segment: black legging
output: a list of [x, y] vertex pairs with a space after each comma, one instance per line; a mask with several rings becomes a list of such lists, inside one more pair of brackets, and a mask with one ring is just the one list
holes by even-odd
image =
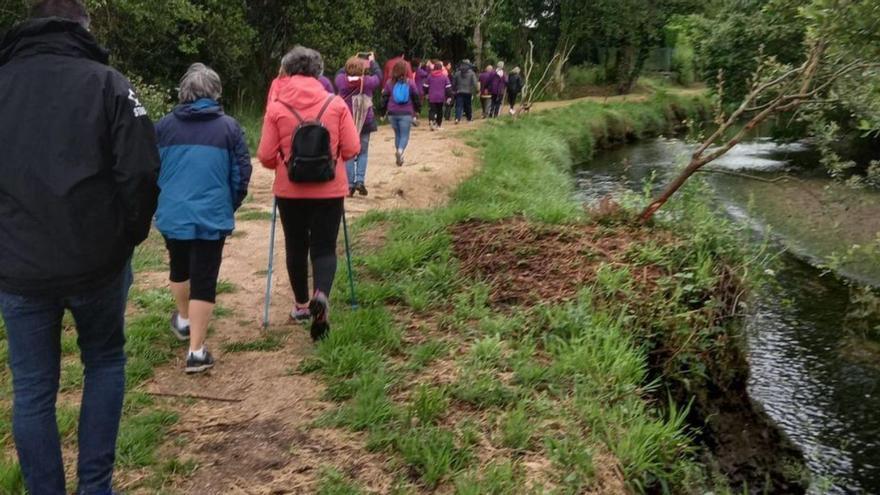
[[491, 104], [490, 117], [494, 118], [499, 116], [500, 110], [503, 105], [504, 97], [504, 93], [497, 95], [493, 95]]
[[443, 121], [443, 117], [444, 103], [429, 103], [429, 121], [434, 122], [438, 127], [442, 126]]
[[508, 91], [507, 96], [509, 105], [511, 109], [515, 109], [516, 104], [519, 96], [519, 92], [516, 92]]
[[322, 199], [294, 199], [278, 198], [278, 206], [285, 238], [286, 256], [287, 267], [296, 302], [302, 305], [310, 301], [308, 278], [308, 259], [311, 254], [312, 270], [315, 290], [320, 291], [329, 297], [337, 267], [336, 246], [344, 205], [344, 198]]

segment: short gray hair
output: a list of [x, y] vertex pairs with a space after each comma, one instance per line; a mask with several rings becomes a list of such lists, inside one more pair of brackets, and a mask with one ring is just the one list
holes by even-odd
[[318, 51], [298, 45], [282, 57], [281, 65], [283, 72], [289, 76], [299, 75], [317, 78], [323, 73], [324, 66], [323, 59]]
[[178, 95], [180, 103], [189, 103], [202, 98], [209, 98], [217, 101], [221, 97], [222, 91], [221, 79], [217, 73], [209, 67], [201, 63], [195, 63], [190, 66], [185, 74], [180, 81]]

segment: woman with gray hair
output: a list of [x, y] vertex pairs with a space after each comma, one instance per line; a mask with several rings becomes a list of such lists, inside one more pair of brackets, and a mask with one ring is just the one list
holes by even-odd
[[[360, 138], [349, 108], [340, 97], [328, 94], [318, 80], [323, 70], [323, 62], [319, 52], [298, 45], [282, 59], [282, 71], [290, 77], [278, 79], [273, 85], [274, 94], [267, 107], [257, 156], [265, 168], [275, 170], [274, 193], [276, 197], [285, 239], [287, 267], [295, 299], [290, 315], [291, 320], [302, 322], [311, 319], [311, 336], [315, 341], [324, 338], [329, 330], [329, 298], [337, 267], [336, 246], [348, 185], [345, 163], [360, 153]], [[333, 173], [322, 176], [320, 181], [303, 181], [289, 175], [288, 167], [297, 163], [292, 138], [302, 123], [318, 121], [328, 134], [330, 159], [323, 162]], [[309, 257], [311, 261], [314, 290], [309, 292]]]
[[171, 330], [181, 340], [190, 340], [185, 369], [186, 373], [200, 373], [214, 366], [214, 360], [204, 345], [216, 298], [216, 288], [225, 240], [234, 230], [234, 213], [246, 197], [252, 169], [243, 131], [234, 118], [225, 115], [218, 101], [222, 92], [221, 80], [217, 73], [202, 63], [191, 65], [180, 82], [179, 95], [180, 105], [156, 124], [161, 160], [159, 183], [161, 190], [156, 218], [157, 227], [164, 237], [170, 258], [170, 286], [178, 309], [171, 316]]

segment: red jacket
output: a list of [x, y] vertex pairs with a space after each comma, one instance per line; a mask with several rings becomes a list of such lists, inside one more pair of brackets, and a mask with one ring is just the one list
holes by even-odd
[[326, 183], [293, 183], [288, 179], [286, 166], [281, 156], [289, 157], [293, 133], [299, 124], [296, 118], [278, 99], [297, 109], [304, 119], [315, 119], [329, 95], [317, 79], [304, 76], [294, 76], [279, 80], [273, 85], [277, 100], [270, 101], [266, 110], [258, 153], [258, 158], [264, 167], [275, 170], [274, 194], [278, 197], [297, 199], [324, 199], [345, 197], [348, 192], [348, 182], [344, 163], [360, 153], [360, 139], [350, 112], [344, 101], [336, 95], [320, 120], [328, 130], [331, 138], [331, 149], [336, 157], [336, 172], [334, 180]]
[[393, 69], [397, 62], [401, 60], [406, 61], [406, 77], [411, 80], [414, 80], [414, 73], [411, 66], [410, 62], [405, 60], [404, 56], [399, 56], [389, 60], [385, 63], [383, 76], [382, 87], [386, 86], [388, 82], [392, 79], [392, 75]]

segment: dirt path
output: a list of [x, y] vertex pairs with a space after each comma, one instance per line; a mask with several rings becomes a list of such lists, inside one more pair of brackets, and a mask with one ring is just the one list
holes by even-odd
[[[174, 488], [183, 493], [243, 493], [252, 494], [313, 493], [322, 466], [331, 465], [356, 477], [368, 489], [385, 493], [393, 481], [391, 473], [383, 471], [384, 460], [366, 452], [362, 436], [337, 429], [314, 429], [311, 423], [334, 405], [322, 399], [323, 387], [315, 377], [298, 373], [300, 362], [313, 353], [313, 345], [305, 328], [285, 324], [292, 305], [292, 294], [284, 266], [282, 238], [279, 224], [276, 249], [271, 330], [283, 332], [287, 339], [280, 351], [223, 353], [224, 343], [251, 341], [260, 337], [270, 224], [266, 219], [238, 222], [238, 233], [227, 242], [220, 278], [235, 283], [236, 292], [219, 296], [218, 303], [232, 311], [231, 315], [216, 321], [209, 344], [218, 361], [216, 368], [204, 376], [192, 377], [183, 375], [181, 358], [158, 371], [148, 386], [150, 392], [200, 395], [229, 400], [170, 401], [180, 411], [180, 419], [167, 442], [166, 451], [197, 462], [198, 470], [184, 485]], [[347, 211], [352, 219], [370, 210], [432, 207], [443, 203], [454, 188], [474, 171], [477, 162], [476, 150], [465, 145], [459, 137], [478, 124], [449, 125], [442, 131], [430, 133], [425, 124], [413, 130], [405, 167], [395, 166], [392, 130], [386, 125], [372, 136], [368, 174], [369, 196], [347, 200]], [[273, 173], [256, 165], [251, 190], [253, 198], [246, 208], [270, 211]], [[153, 287], [165, 285], [163, 274], [149, 274], [141, 279]], [[186, 449], [173, 446], [177, 437], [185, 439]]]
[[[287, 324], [287, 313], [292, 307], [292, 294], [284, 267], [282, 239], [279, 225], [276, 249], [271, 330], [283, 335], [283, 347], [271, 352], [223, 352], [223, 344], [252, 341], [260, 337], [270, 223], [264, 219], [238, 222], [238, 231], [227, 243], [220, 278], [235, 283], [235, 292], [219, 296], [218, 304], [232, 311], [230, 315], [217, 320], [208, 342], [219, 364], [205, 376], [187, 377], [182, 372], [183, 347], [177, 360], [158, 370], [147, 388], [150, 392], [213, 397], [217, 400], [167, 399], [168, 405], [180, 412], [180, 419], [165, 442], [164, 453], [197, 462], [197, 471], [173, 490], [182, 493], [282, 494], [315, 492], [323, 466], [332, 466], [356, 479], [367, 490], [385, 494], [396, 480], [384, 457], [366, 452], [364, 436], [339, 429], [314, 428], [314, 421], [335, 405], [322, 399], [324, 388], [316, 377], [298, 372], [300, 363], [312, 354], [314, 348], [305, 328]], [[387, 125], [372, 136], [367, 185], [371, 195], [348, 200], [346, 206], [351, 219], [371, 210], [434, 207], [444, 203], [456, 186], [473, 173], [478, 163], [477, 151], [464, 143], [467, 134], [481, 124], [477, 121], [470, 124], [446, 125], [443, 131], [430, 132], [425, 124], [413, 130], [405, 167], [394, 165], [393, 133]], [[255, 164], [251, 192], [253, 199], [246, 208], [270, 212], [272, 173]], [[144, 274], [138, 283], [156, 287], [167, 286], [164, 274]], [[559, 107], [571, 102], [538, 103], [533, 111]], [[626, 98], [591, 98], [596, 101], [614, 101]]]

